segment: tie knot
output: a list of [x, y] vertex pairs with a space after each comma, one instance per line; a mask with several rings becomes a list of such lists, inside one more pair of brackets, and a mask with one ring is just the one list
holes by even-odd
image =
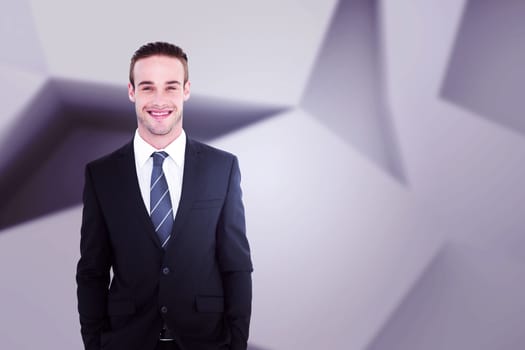
[[168, 156], [168, 155], [166, 152], [162, 151], [160, 152], [154, 152], [152, 155], [154, 163], [154, 166], [162, 166], [163, 162]]

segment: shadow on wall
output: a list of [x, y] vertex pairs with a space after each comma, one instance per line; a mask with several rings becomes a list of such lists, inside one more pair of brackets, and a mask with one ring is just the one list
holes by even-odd
[[525, 272], [522, 261], [510, 258], [504, 254], [496, 254], [465, 245], [448, 243], [442, 248], [430, 263], [367, 348], [365, 350], [398, 350], [413, 349], [440, 350], [444, 349], [511, 350], [522, 348], [519, 344], [524, 344], [523, 325], [525, 321], [525, 302], [523, 295]]
[[[47, 82], [36, 96], [21, 113], [18, 123], [3, 141], [0, 150], [0, 192], [3, 200], [0, 206], [0, 230], [8, 227], [80, 203], [84, 176], [83, 171], [86, 163], [116, 149], [132, 139], [136, 125], [133, 104], [128, 101], [126, 88], [93, 83], [77, 82], [55, 79]], [[255, 105], [199, 96], [194, 96], [185, 107], [184, 127], [190, 137], [205, 141], [223, 135], [277, 114], [288, 108], [282, 107]]]
[[396, 135], [389, 109], [385, 89], [384, 62], [382, 42], [379, 0], [348, 0], [339, 2], [335, 10], [304, 92], [301, 103], [302, 107], [335, 134], [367, 157], [378, 166], [404, 185], [408, 184]]
[[248, 350], [270, 350], [270, 349], [265, 347], [265, 348], [249, 344], [248, 346]]
[[448, 101], [517, 132], [525, 134], [525, 119], [523, 115], [525, 104], [523, 97], [523, 91], [525, 87], [525, 71], [522, 66], [525, 59], [525, 41], [516, 39], [525, 37], [525, 1], [476, 1], [470, 0], [466, 5], [446, 74], [441, 90], [441, 97]]

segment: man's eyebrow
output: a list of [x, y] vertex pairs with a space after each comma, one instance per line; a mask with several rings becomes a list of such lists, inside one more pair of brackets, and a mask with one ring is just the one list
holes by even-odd
[[[154, 85], [154, 82], [150, 81], [140, 81], [142, 82], [138, 83], [138, 86], [147, 85]], [[181, 82], [180, 82], [176, 80], [170, 80], [172, 81], [168, 81], [164, 84], [169, 85], [174, 85], [172, 84], [182, 85]]]

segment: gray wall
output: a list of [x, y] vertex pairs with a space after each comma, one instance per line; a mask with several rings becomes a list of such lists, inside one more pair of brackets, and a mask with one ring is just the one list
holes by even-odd
[[249, 237], [255, 266], [253, 319], [250, 337], [252, 349], [356, 349], [379, 350], [414, 349], [516, 349], [524, 347], [525, 225], [522, 212], [525, 207], [525, 120], [523, 116], [525, 8], [523, 1], [469, 0], [367, 0], [205, 1], [137, 2], [6, 0], [0, 14], [0, 93], [3, 109], [0, 121], [0, 310], [0, 348], [81, 349], [74, 280], [78, 252], [83, 164], [131, 138], [136, 120], [126, 95], [128, 61], [134, 50], [147, 41], [166, 40], [179, 44], [188, 51], [193, 94], [184, 111], [187, 133], [240, 156]]

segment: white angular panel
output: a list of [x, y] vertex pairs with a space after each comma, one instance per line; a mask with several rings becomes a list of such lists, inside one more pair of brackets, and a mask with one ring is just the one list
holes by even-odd
[[32, 4], [35, 20], [50, 68], [54, 76], [126, 85], [130, 57], [137, 48], [146, 42], [160, 40], [171, 41], [181, 46], [189, 53], [190, 77], [194, 91], [206, 95], [254, 102], [293, 105], [299, 100], [320, 40], [334, 5], [335, 0], [302, 2], [297, 0], [256, 2], [239, 0], [214, 1], [168, 1], [153, 5], [142, 1], [106, 1], [74, 2], [62, 0], [41, 1], [33, 0]]
[[[76, 301], [75, 269], [79, 254], [80, 224], [80, 208], [76, 207], [67, 211], [7, 230], [0, 232], [0, 274], [2, 278], [2, 288], [0, 288], [0, 300], [2, 300], [2, 311], [0, 315], [0, 348], [5, 349], [29, 350], [34, 348], [37, 341], [39, 349], [81, 349], [81, 341]], [[31, 336], [27, 336], [30, 329]]]
[[525, 322], [525, 302], [523, 295], [525, 276], [524, 262], [513, 260], [493, 252], [481, 251], [464, 246], [448, 245], [438, 254], [371, 344], [366, 350], [399, 350], [414, 349], [437, 350], [460, 349], [493, 350], [514, 350], [520, 348], [525, 340], [522, 326]]
[[2, 48], [0, 51], [0, 63], [15, 65], [21, 69], [44, 73], [47, 69], [46, 64], [42, 50], [43, 47], [40, 42], [40, 37], [34, 24], [32, 10], [27, 0], [18, 0], [16, 1], [3, 2], [2, 10], [0, 12], [0, 43], [2, 43]]

